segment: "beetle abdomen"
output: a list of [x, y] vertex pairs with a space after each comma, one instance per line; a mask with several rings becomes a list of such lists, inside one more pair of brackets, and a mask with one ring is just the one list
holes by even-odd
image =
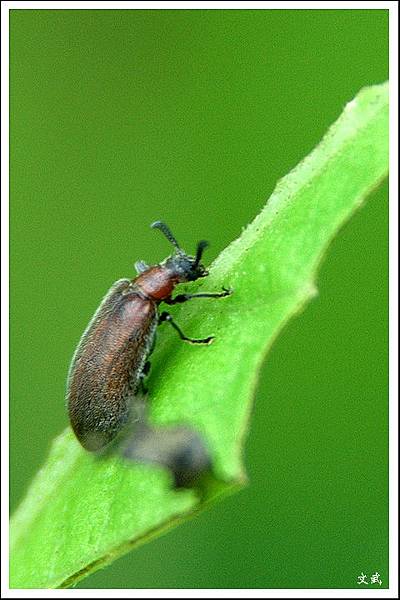
[[111, 442], [123, 427], [129, 416], [131, 395], [135, 390], [140, 380], [144, 364], [151, 349], [157, 324], [157, 311], [155, 303], [142, 297], [132, 288], [130, 280], [124, 279], [116, 282], [111, 288], [99, 307], [83, 335], [72, 360], [67, 383], [67, 396], [69, 415], [72, 427], [78, 439], [87, 450], [94, 451], [99, 450]]

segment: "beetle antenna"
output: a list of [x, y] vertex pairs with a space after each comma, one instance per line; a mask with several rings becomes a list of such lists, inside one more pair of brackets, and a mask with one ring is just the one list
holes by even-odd
[[179, 245], [169, 228], [164, 222], [160, 221], [154, 221], [156, 222], [152, 223], [150, 227], [155, 229], [159, 229], [172, 244], [177, 250], [180, 253], [184, 253], [184, 252]]
[[194, 265], [197, 266], [200, 262], [202, 255], [205, 249], [205, 248], [209, 246], [209, 244], [207, 241], [203, 240], [198, 243], [196, 251], [195, 261]]

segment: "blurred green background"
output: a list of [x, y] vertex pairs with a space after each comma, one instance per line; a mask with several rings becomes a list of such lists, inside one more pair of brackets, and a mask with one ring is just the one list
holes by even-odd
[[[167, 243], [147, 226], [158, 217], [166, 221], [188, 251], [201, 238], [213, 243], [206, 257], [212, 260], [260, 210], [279, 179], [309, 152], [361, 86], [384, 81], [388, 75], [388, 12], [379, 10], [11, 10], [11, 509], [16, 507], [48, 451], [51, 440], [67, 425], [64, 397], [66, 372], [77, 341], [103, 294], [115, 279], [134, 275], [133, 264], [138, 258], [153, 262], [165, 257]], [[319, 280], [319, 296], [287, 327], [276, 342], [261, 374], [245, 456], [251, 485], [205, 513], [87, 578], [77, 587], [251, 587], [356, 587], [361, 570], [369, 576], [378, 571], [386, 588], [388, 584], [387, 467], [387, 186], [383, 185], [342, 230], [323, 265]]]

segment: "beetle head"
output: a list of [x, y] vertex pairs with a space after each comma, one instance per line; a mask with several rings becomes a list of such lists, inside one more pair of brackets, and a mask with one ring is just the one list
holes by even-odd
[[185, 253], [183, 249], [179, 245], [175, 238], [166, 224], [160, 221], [157, 221], [150, 226], [154, 228], [160, 229], [167, 239], [171, 242], [175, 249], [175, 253], [163, 262], [166, 268], [176, 275], [180, 282], [193, 281], [199, 278], [207, 276], [208, 272], [200, 261], [204, 251], [208, 244], [209, 243], [203, 240], [198, 243], [195, 256], [191, 256]]

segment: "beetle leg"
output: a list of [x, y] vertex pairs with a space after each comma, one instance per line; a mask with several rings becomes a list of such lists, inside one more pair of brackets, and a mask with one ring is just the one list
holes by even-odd
[[165, 302], [170, 305], [181, 303], [183, 303], [194, 298], [220, 298], [228, 296], [232, 294], [232, 289], [227, 289], [223, 287], [223, 292], [207, 293], [184, 294], [180, 294], [173, 298], [166, 299]]
[[144, 395], [148, 393], [148, 389], [144, 382], [145, 377], [147, 376], [150, 370], [151, 366], [151, 363], [148, 359], [145, 363], [139, 376], [139, 380], [138, 387]]
[[144, 376], [148, 374], [150, 370], [151, 366], [151, 362], [148, 360], [147, 360], [144, 365], [142, 371], [142, 373]]
[[214, 336], [210, 336], [206, 338], [202, 339], [193, 339], [185, 336], [179, 327], [174, 321], [171, 315], [167, 312], [162, 312], [159, 317], [159, 324], [167, 320], [177, 332], [181, 339], [190, 343], [197, 344], [210, 344], [214, 338]]

